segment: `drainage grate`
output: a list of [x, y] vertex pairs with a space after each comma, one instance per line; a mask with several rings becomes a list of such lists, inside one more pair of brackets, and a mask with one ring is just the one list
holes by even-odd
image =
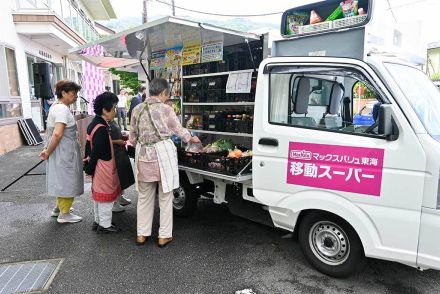
[[61, 259], [54, 259], [52, 260], [47, 260], [24, 262], [4, 264], [0, 264], [0, 294], [4, 294], [38, 292], [48, 289], [63, 260]]

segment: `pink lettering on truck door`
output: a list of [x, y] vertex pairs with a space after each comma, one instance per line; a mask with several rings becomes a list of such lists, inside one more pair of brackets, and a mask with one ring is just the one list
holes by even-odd
[[342, 191], [381, 197], [381, 192], [382, 175], [383, 169], [384, 151], [383, 149], [317, 144], [290, 142], [289, 149], [287, 175], [287, 183], [296, 185]]

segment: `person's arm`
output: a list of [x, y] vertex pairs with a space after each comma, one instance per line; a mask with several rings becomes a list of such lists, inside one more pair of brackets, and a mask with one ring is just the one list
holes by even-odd
[[112, 144], [117, 145], [125, 146], [126, 145], [126, 141], [125, 141], [121, 139], [116, 139], [118, 140], [112, 140]]
[[45, 149], [43, 149], [39, 156], [40, 156], [40, 159], [45, 160], [47, 160], [53, 151], [55, 150], [64, 134], [65, 127], [66, 125], [65, 124], [61, 122], [56, 122], [55, 125], [54, 130], [52, 136], [48, 145]]
[[109, 121], [110, 130], [111, 128], [110, 134], [113, 146], [114, 145], [120, 145], [125, 146], [126, 144], [127, 143], [123, 140], [122, 139], [122, 134], [119, 128], [114, 122], [115, 121], [111, 121], [110, 123]]
[[169, 109], [167, 109], [167, 122], [168, 128], [172, 130], [173, 133], [182, 139], [185, 143], [189, 142], [198, 143], [200, 142], [199, 138], [195, 136], [193, 137], [189, 131], [182, 126], [177, 116], [171, 107], [169, 105]]
[[94, 175], [97, 163], [99, 159], [106, 161], [111, 160], [111, 149], [109, 137], [107, 129], [104, 127], [99, 127], [95, 132], [92, 139], [92, 144], [93, 148], [91, 148], [89, 163], [87, 165], [85, 170], [86, 174], [90, 175]]
[[129, 139], [130, 143], [134, 146], [136, 146], [137, 143], [138, 131], [136, 116], [138, 115], [136, 111], [133, 111], [131, 115], [132, 115], [130, 119], [130, 124]]

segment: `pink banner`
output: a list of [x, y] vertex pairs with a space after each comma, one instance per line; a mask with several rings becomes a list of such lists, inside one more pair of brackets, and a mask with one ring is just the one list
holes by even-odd
[[88, 114], [94, 114], [93, 107], [93, 102], [98, 95], [104, 92], [105, 88], [105, 77], [103, 69], [98, 68], [90, 63], [84, 61], [82, 62], [83, 76], [83, 91], [85, 99], [90, 102], [88, 105]]
[[384, 151], [383, 149], [316, 144], [293, 142], [289, 142], [289, 149], [287, 175], [287, 183], [297, 185], [341, 191], [356, 193], [380, 197], [381, 193], [382, 173], [383, 169]]

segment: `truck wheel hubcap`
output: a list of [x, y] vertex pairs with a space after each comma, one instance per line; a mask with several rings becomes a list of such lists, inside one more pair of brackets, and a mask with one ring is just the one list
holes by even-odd
[[340, 227], [333, 223], [328, 221], [322, 221], [314, 224], [311, 228], [309, 235], [309, 244], [314, 254], [320, 261], [332, 266], [343, 264], [349, 256], [350, 250], [350, 245], [346, 234]]
[[175, 209], [181, 209], [184, 207], [185, 203], [185, 197], [186, 197], [184, 189], [181, 187], [178, 188], [173, 191], [174, 196], [173, 201], [173, 205]]

